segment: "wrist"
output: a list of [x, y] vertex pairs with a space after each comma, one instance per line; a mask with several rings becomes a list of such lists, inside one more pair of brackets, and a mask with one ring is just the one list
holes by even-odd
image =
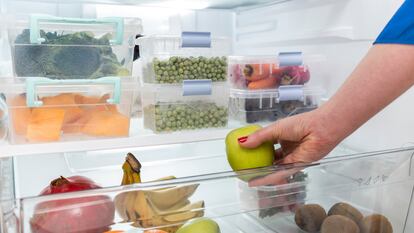
[[358, 126], [353, 126], [351, 121], [348, 120], [346, 116], [336, 110], [339, 108], [330, 108], [329, 105], [324, 105], [313, 111], [314, 117], [313, 117], [315, 122], [314, 125], [319, 129], [315, 129], [325, 136], [331, 143], [336, 144], [340, 143], [344, 139], [351, 134], [354, 130], [358, 128]]

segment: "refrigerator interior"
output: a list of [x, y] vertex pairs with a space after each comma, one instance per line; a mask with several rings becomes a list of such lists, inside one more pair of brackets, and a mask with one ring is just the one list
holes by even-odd
[[[65, 17], [105, 17], [109, 16], [138, 17], [143, 21], [143, 35], [162, 34], [178, 34], [182, 31], [208, 31], [217, 36], [232, 37], [233, 55], [276, 55], [280, 52], [300, 51], [311, 58], [312, 79], [311, 84], [323, 88], [326, 92], [326, 100], [333, 95], [369, 49], [375, 38], [402, 2], [402, 0], [318, 0], [262, 1], [258, 4], [249, 5], [252, 1], [170, 1], [175, 3], [140, 1], [108, 1], [100, 0], [63, 2], [58, 0], [32, 1], [0, 0], [0, 20], [7, 22], [12, 15], [36, 13], [48, 14]], [[196, 137], [193, 142], [188, 143], [104, 151], [83, 151], [66, 153], [31, 155], [29, 150], [27, 155], [1, 160], [1, 171], [9, 175], [2, 179], [2, 200], [9, 200], [1, 207], [5, 213], [10, 207], [10, 196], [21, 198], [34, 196], [54, 178], [60, 175], [85, 175], [108, 187], [119, 185], [121, 174], [121, 165], [126, 152], [132, 152], [138, 156], [145, 166], [154, 167], [147, 172], [143, 171], [143, 179], [148, 181], [171, 175], [182, 177], [224, 172], [231, 170], [225, 159], [224, 144], [222, 140], [198, 142]], [[414, 137], [408, 129], [414, 127], [412, 119], [414, 112], [410, 106], [414, 91], [410, 90], [344, 141], [330, 156], [334, 157], [358, 152], [375, 151], [404, 146], [414, 141]], [[292, 232], [282, 228], [278, 230], [273, 224], [284, 224], [258, 221], [253, 213], [238, 215], [229, 215], [218, 219], [230, 229], [240, 225], [240, 229], [226, 232]], [[6, 23], [0, 23], [0, 76], [12, 75], [11, 61], [7, 37]], [[411, 199], [409, 190], [411, 186], [396, 185], [386, 187], [399, 190], [404, 194], [401, 198]], [[394, 232], [414, 232], [413, 224], [406, 225], [398, 223], [398, 226], [404, 225], [406, 229], [398, 228]], [[219, 203], [224, 196], [217, 193], [209, 192]], [[140, 66], [139, 60], [134, 63], [135, 75], [139, 75], [138, 71]], [[403, 166], [411, 167], [409, 159], [404, 159]], [[404, 173], [407, 169], [395, 169], [395, 174]], [[406, 222], [413, 222], [412, 215], [407, 214]], [[325, 173], [315, 172], [314, 180]], [[359, 198], [349, 194], [348, 199], [353, 201]], [[322, 197], [314, 193], [314, 201]], [[315, 187], [323, 187], [318, 182], [314, 182]], [[326, 208], [334, 202], [327, 200]], [[368, 191], [362, 194], [369, 195]]]

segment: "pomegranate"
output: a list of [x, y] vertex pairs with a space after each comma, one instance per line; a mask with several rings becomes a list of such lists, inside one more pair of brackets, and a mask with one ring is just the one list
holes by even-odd
[[310, 73], [308, 68], [307, 67], [297, 66], [289, 66], [287, 67], [283, 67], [283, 72], [281, 76], [279, 81], [280, 85], [302, 85], [306, 83], [310, 80]]
[[[109, 226], [113, 223], [115, 210], [114, 205], [110, 197], [102, 195], [90, 196], [54, 200], [42, 202], [35, 206], [34, 215], [30, 221], [32, 233], [101, 233], [109, 230]], [[101, 188], [101, 187], [88, 178], [80, 176], [74, 176], [66, 178], [61, 177], [52, 181], [49, 186], [44, 189], [40, 195], [45, 195], [79, 191]]]

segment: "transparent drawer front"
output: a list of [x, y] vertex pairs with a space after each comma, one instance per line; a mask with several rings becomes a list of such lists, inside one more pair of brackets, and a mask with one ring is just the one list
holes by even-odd
[[232, 89], [230, 93], [230, 102], [229, 102], [230, 118], [245, 123], [264, 123], [262, 124], [270, 123], [283, 118], [294, 115], [314, 110], [319, 106], [322, 92], [321, 90], [309, 88], [308, 89], [298, 85], [295, 89], [300, 90], [294, 98], [283, 99], [283, 94], [280, 89], [268, 90], [240, 90]]
[[10, 41], [12, 44], [12, 55], [15, 75], [18, 77], [46, 77], [56, 79], [92, 79], [109, 76], [131, 76], [132, 72], [132, 67], [135, 36], [142, 32], [140, 19], [130, 20], [119, 18], [105, 19], [83, 19], [61, 18], [49, 16], [41, 16], [33, 15], [29, 21], [25, 20], [14, 22], [9, 31]]
[[183, 87], [180, 85], [152, 85], [144, 86], [142, 92], [142, 98], [144, 117], [144, 126], [156, 132], [167, 132], [176, 131], [226, 127], [228, 122], [228, 89], [225, 83], [213, 84], [211, 94], [203, 95], [197, 95], [183, 96]]
[[227, 80], [227, 56], [231, 51], [230, 40], [223, 38], [212, 38], [210, 48], [200, 48], [182, 47], [182, 41], [181, 37], [175, 36], [150, 36], [137, 39], [137, 43], [140, 47], [143, 71], [143, 83], [180, 83], [184, 80], [207, 79], [217, 82], [221, 82]]
[[[9, 116], [10, 141], [15, 144], [92, 139], [95, 138], [124, 137], [129, 135], [129, 127], [132, 102], [134, 97], [134, 91], [133, 82], [121, 85], [118, 78], [102, 79], [93, 80], [94, 83], [82, 82], [79, 80], [72, 80], [71, 83], [65, 83], [60, 84], [60, 81], [51, 81], [47, 79], [38, 79], [34, 82], [45, 80], [47, 82], [32, 86], [37, 94], [31, 95], [26, 91], [28, 84], [10, 84], [10, 89], [6, 94]], [[114, 83], [119, 83], [115, 88]], [[125, 77], [125, 80], [132, 80]]]
[[[95, 214], [100, 209], [102, 215], [109, 218], [105, 220], [102, 216], [99, 221], [91, 215], [85, 214], [90, 222], [73, 224], [66, 229], [99, 232], [109, 229], [127, 232], [143, 232], [150, 229], [162, 229], [168, 232], [176, 232], [178, 228], [191, 219], [203, 217], [213, 220], [217, 223], [222, 232], [241, 232], [245, 233], [256, 232], [302, 232], [295, 222], [295, 211], [309, 204], [316, 204], [326, 212], [337, 203], [345, 203], [354, 207], [361, 215], [361, 227], [372, 227], [377, 226], [371, 215], [382, 216], [381, 226], [386, 223], [397, 233], [408, 233], [406, 223], [410, 219], [411, 197], [414, 186], [414, 180], [411, 175], [413, 148], [381, 152], [337, 157], [309, 165], [301, 164], [249, 170], [237, 173], [223, 172], [154, 182], [150, 182], [119, 187], [115, 186], [86, 191], [50, 195], [39, 197], [27, 197], [20, 200], [22, 229], [26, 232], [46, 232], [41, 230], [63, 229], [53, 223], [71, 212], [89, 213], [81, 208], [86, 208]], [[156, 168], [148, 164], [143, 166], [142, 172]], [[183, 169], [177, 162], [177, 170]], [[324, 216], [320, 215], [322, 220], [327, 220]], [[226, 162], [223, 154], [222, 163]], [[102, 170], [102, 177], [107, 173]], [[121, 173], [118, 178], [122, 179]]]

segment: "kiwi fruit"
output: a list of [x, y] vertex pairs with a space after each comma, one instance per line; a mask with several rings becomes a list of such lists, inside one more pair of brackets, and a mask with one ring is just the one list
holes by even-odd
[[360, 233], [360, 230], [357, 224], [351, 219], [347, 217], [340, 215], [331, 215], [326, 218], [321, 227], [321, 233]]
[[355, 222], [357, 225], [362, 220], [364, 216], [363, 215], [360, 211], [351, 205], [346, 203], [341, 202], [332, 206], [328, 212], [328, 216], [337, 215], [345, 216], [345, 217], [349, 218]]
[[393, 230], [392, 225], [386, 217], [382, 215], [378, 214], [373, 214], [362, 219], [360, 223], [361, 233], [393, 233]]
[[322, 224], [326, 217], [326, 212], [324, 208], [319, 205], [315, 204], [307, 204], [298, 208], [295, 213], [295, 221], [298, 227], [303, 230], [310, 233], [314, 233], [319, 232]]

